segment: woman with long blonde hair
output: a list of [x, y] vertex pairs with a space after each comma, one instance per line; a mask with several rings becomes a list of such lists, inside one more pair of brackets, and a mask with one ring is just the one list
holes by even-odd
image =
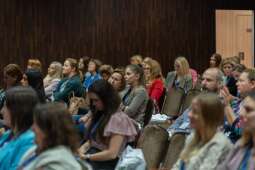
[[186, 58], [184, 57], [179, 57], [175, 59], [174, 65], [175, 71], [172, 71], [168, 73], [165, 83], [165, 86], [167, 90], [173, 87], [181, 88], [185, 90], [186, 91], [190, 90], [192, 87], [192, 77], [190, 73], [190, 69], [189, 64]]
[[194, 131], [188, 138], [185, 146], [178, 160], [173, 169], [176, 170], [184, 169], [193, 170], [211, 170], [215, 169], [217, 165], [228, 153], [232, 146], [231, 142], [228, 139], [223, 133], [218, 131], [219, 126], [223, 125], [224, 113], [224, 106], [216, 94], [206, 93], [208, 94], [201, 94], [193, 99], [191, 108], [191, 112], [188, 114], [190, 121], [190, 125]]

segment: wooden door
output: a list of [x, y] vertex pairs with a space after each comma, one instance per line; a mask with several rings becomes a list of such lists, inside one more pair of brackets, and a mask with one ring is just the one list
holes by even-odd
[[254, 67], [254, 33], [253, 24], [254, 26], [253, 19], [254, 15], [253, 11], [235, 10], [216, 10], [216, 52], [221, 54], [225, 58], [234, 56], [238, 56], [242, 59], [241, 63], [246, 65], [248, 67]]

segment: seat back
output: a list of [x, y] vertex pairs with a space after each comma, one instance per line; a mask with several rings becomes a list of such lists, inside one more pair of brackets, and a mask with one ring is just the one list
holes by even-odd
[[154, 104], [152, 100], [153, 99], [149, 99], [147, 103], [144, 117], [144, 122], [143, 127], [144, 127], [150, 122], [154, 109]]
[[183, 99], [180, 113], [182, 113], [189, 107], [190, 107], [192, 101], [194, 97], [195, 97], [200, 94], [201, 91], [197, 89], [190, 89], [192, 90], [188, 91], [186, 95], [185, 95]]
[[167, 153], [162, 166], [166, 169], [171, 169], [174, 164], [175, 164], [178, 159], [180, 154], [183, 149], [185, 144], [186, 134], [184, 133], [175, 133], [170, 139], [170, 140], [168, 148]]
[[180, 111], [181, 104], [185, 93], [183, 89], [179, 88], [171, 88], [170, 91], [166, 92], [165, 98], [161, 112], [163, 114], [165, 114], [169, 116], [178, 116]]
[[144, 129], [139, 139], [137, 146], [137, 148], [141, 148], [143, 152], [145, 160], [146, 160], [147, 168], [149, 169], [154, 168], [158, 168], [160, 163], [161, 163], [167, 150], [168, 142], [168, 132], [164, 129], [156, 125], [147, 125]]

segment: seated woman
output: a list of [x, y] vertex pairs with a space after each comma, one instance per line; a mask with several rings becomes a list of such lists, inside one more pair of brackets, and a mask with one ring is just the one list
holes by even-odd
[[190, 73], [189, 63], [185, 57], [178, 57], [175, 61], [174, 65], [175, 71], [169, 72], [167, 75], [165, 82], [165, 87], [168, 92], [172, 87], [181, 88], [185, 90], [186, 92], [190, 90], [192, 87], [193, 86], [192, 77]]
[[6, 93], [6, 100], [4, 105], [2, 111], [3, 116], [5, 125], [11, 129], [7, 131], [0, 137], [0, 170], [16, 170], [19, 162], [21, 158], [27, 150], [34, 146], [34, 132], [30, 129], [33, 123], [33, 110], [35, 106], [38, 102], [38, 98], [36, 92], [32, 88], [28, 87], [17, 86], [7, 90]]
[[26, 69], [28, 70], [24, 73], [22, 83], [25, 86], [31, 86], [36, 92], [38, 96], [40, 102], [43, 103], [46, 101], [45, 92], [44, 90], [43, 79], [42, 73], [38, 70], [34, 69]]
[[27, 65], [27, 69], [32, 69], [37, 70], [41, 72], [42, 70], [42, 65], [39, 59], [33, 58], [29, 58], [31, 59], [28, 59]]
[[224, 170], [245, 169], [255, 169], [254, 150], [255, 144], [254, 146], [255, 134], [255, 123], [254, 125], [255, 119], [255, 94], [253, 90], [244, 100], [241, 109], [240, 118], [242, 123], [243, 129], [243, 133], [241, 139], [236, 143], [234, 147], [228, 155], [225, 160], [218, 168], [220, 170]]
[[88, 64], [88, 73], [90, 74], [85, 74], [84, 80], [83, 82], [83, 86], [86, 90], [87, 91], [90, 86], [97, 80], [101, 79], [101, 76], [99, 72], [99, 69], [101, 65], [101, 62], [99, 60], [95, 59], [90, 59], [89, 63]]
[[73, 125], [71, 117], [67, 109], [64, 108], [63, 104], [59, 103], [48, 103], [46, 104], [42, 104], [37, 106], [34, 111], [34, 122], [32, 128], [36, 136], [35, 142], [37, 146], [29, 150], [22, 159], [19, 165], [19, 169], [26, 170], [43, 169], [76, 170], [82, 170], [81, 165], [77, 161], [73, 155], [77, 151], [79, 144], [77, 135]]
[[134, 125], [135, 122], [128, 117], [125, 113], [119, 111], [120, 98], [117, 92], [111, 85], [111, 84], [104, 80], [97, 80], [90, 87], [88, 92], [88, 96], [91, 102], [90, 108], [92, 113], [92, 118], [87, 122], [88, 130], [88, 141], [82, 145], [79, 151], [81, 158], [86, 159], [92, 166], [94, 170], [113, 170], [117, 163], [118, 158], [127, 145], [127, 142], [132, 142], [137, 134], [136, 129]]
[[187, 169], [188, 170], [214, 170], [219, 162], [227, 155], [232, 146], [231, 142], [228, 139], [223, 133], [218, 131], [219, 126], [223, 125], [224, 113], [224, 106], [216, 94], [201, 94], [193, 99], [192, 103], [191, 110], [188, 115], [190, 120], [190, 126], [195, 130], [188, 138], [185, 146], [177, 162], [174, 166], [173, 170]]
[[233, 76], [233, 74], [232, 74], [234, 66], [235, 66], [233, 61], [230, 59], [225, 59], [224, 61], [223, 59], [222, 66], [222, 70], [224, 74], [224, 80], [225, 84], [227, 87], [231, 95], [236, 96], [237, 96], [237, 84], [236, 86], [237, 81]]
[[74, 96], [80, 97], [83, 96], [84, 91], [82, 85], [78, 72], [78, 64], [76, 59], [71, 58], [67, 58], [64, 63], [63, 70], [63, 74], [65, 77], [59, 83], [56, 89], [53, 93], [53, 101], [58, 101], [65, 102], [68, 106], [69, 104], [69, 100], [73, 92]]
[[100, 66], [99, 70], [100, 76], [101, 74], [102, 79], [107, 80], [108, 80], [113, 72], [113, 69], [111, 65], [107, 65], [105, 64], [101, 66]]
[[62, 77], [62, 64], [58, 62], [55, 61], [53, 62], [49, 65], [48, 72], [47, 76], [45, 77], [43, 81], [44, 85], [44, 87], [46, 98], [50, 99], [53, 93], [53, 91], [55, 91], [57, 87], [57, 86], [60, 81]]
[[4, 83], [5, 89], [0, 91], [0, 110], [3, 107], [5, 99], [5, 91], [12, 87], [21, 85], [21, 81], [23, 77], [23, 74], [21, 68], [16, 64], [8, 64], [8, 65], [4, 67]]
[[119, 68], [115, 68], [113, 72], [108, 80], [109, 83], [112, 84], [113, 88], [118, 91], [118, 92], [121, 98], [123, 95], [123, 93], [126, 86], [125, 76], [125, 72], [124, 69]]
[[221, 63], [222, 59], [222, 56], [219, 54], [215, 53], [211, 55], [213, 56], [210, 57], [209, 65], [210, 63], [210, 68], [215, 68], [213, 67], [220, 68]]
[[129, 86], [128, 87], [123, 94], [122, 101], [121, 109], [131, 118], [135, 120], [142, 125], [143, 125], [144, 117], [145, 112], [149, 97], [145, 88], [145, 80], [144, 75], [143, 68], [138, 65], [129, 65], [126, 67], [125, 76], [126, 82]]
[[144, 61], [143, 67], [146, 79], [146, 85], [148, 93], [150, 98], [155, 102], [156, 106], [159, 106], [160, 99], [163, 93], [164, 89], [163, 78], [160, 65], [156, 60], [151, 59], [151, 60]]

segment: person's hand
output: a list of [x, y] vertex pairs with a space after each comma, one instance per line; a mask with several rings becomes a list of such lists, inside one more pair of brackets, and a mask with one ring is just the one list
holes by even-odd
[[85, 124], [90, 120], [92, 115], [91, 114], [90, 112], [88, 113], [79, 119], [79, 122]]
[[2, 135], [5, 131], [5, 129], [4, 128], [0, 128], [0, 136], [2, 136]]
[[224, 100], [225, 105], [229, 105], [230, 103], [234, 98], [235, 97], [231, 95], [227, 87], [225, 85], [224, 87], [220, 89], [220, 95]]

